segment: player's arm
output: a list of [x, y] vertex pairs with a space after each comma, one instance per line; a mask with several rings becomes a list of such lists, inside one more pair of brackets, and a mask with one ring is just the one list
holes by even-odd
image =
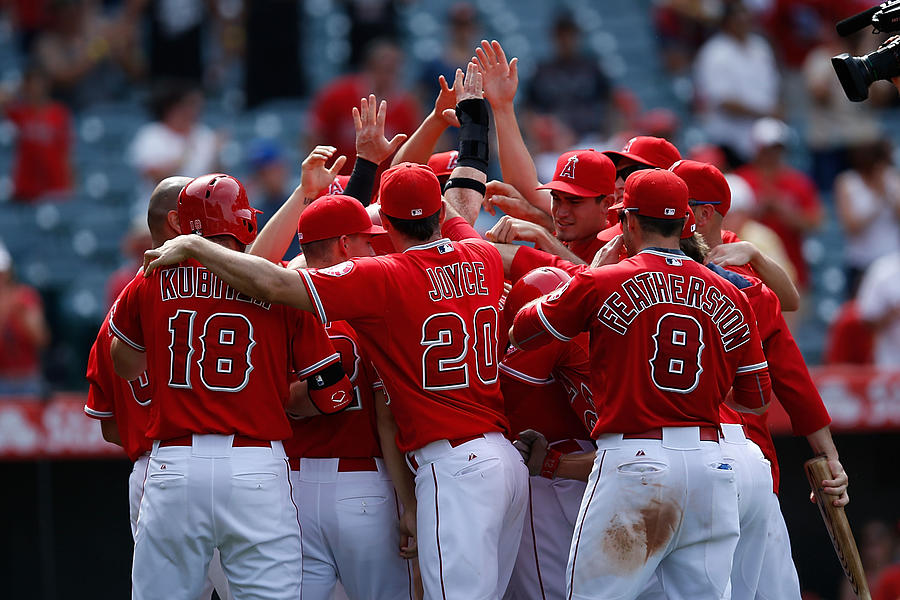
[[[809, 443], [815, 454], [825, 456], [828, 460], [828, 464], [834, 477], [832, 480], [822, 480], [823, 489], [825, 493], [836, 497], [833, 501], [834, 506], [844, 506], [849, 503], [848, 486], [848, 476], [839, 460], [838, 452], [832, 438], [830, 428], [827, 426], [806, 436]], [[815, 502], [815, 496], [811, 494], [811, 501]]]
[[498, 153], [503, 180], [520, 191], [528, 202], [544, 213], [549, 214], [551, 200], [549, 191], [535, 189], [540, 185], [533, 160], [523, 140], [515, 114], [514, 100], [518, 85], [517, 58], [508, 61], [500, 44], [496, 40], [490, 43], [482, 40], [481, 47], [476, 49], [476, 56], [480, 70], [484, 75], [484, 91], [493, 111], [497, 133]]
[[489, 157], [488, 135], [489, 123], [489, 113], [482, 89], [482, 76], [474, 63], [469, 62], [464, 78], [461, 70], [457, 70], [454, 88], [458, 89], [456, 113], [460, 125], [458, 162], [445, 185], [443, 197], [470, 225], [474, 225], [480, 211], [485, 195]]
[[246, 295], [266, 302], [284, 304], [310, 312], [316, 312], [311, 299], [297, 272], [280, 267], [262, 258], [231, 250], [197, 235], [182, 235], [168, 241], [159, 248], [148, 250], [144, 256], [144, 271], [145, 277], [160, 267], [179, 263], [189, 259], [195, 259], [234, 289]]
[[707, 260], [722, 267], [750, 264], [765, 284], [776, 293], [781, 304], [782, 310], [790, 312], [799, 309], [800, 295], [788, 273], [775, 261], [766, 255], [750, 242], [742, 241], [728, 244], [720, 244], [710, 251]]
[[454, 109], [457, 103], [457, 84], [455, 80], [453, 88], [449, 87], [445, 78], [442, 74], [439, 78], [440, 90], [433, 109], [416, 130], [395, 154], [391, 164], [395, 165], [404, 162], [426, 164], [438, 141], [448, 126], [459, 126]]
[[591, 472], [596, 455], [596, 451], [565, 454], [548, 447], [547, 439], [540, 433], [530, 429], [519, 433], [518, 438], [513, 444], [522, 456], [532, 476], [542, 476], [550, 479], [561, 478], [577, 480], [586, 482]]
[[551, 216], [544, 211], [534, 206], [527, 201], [520, 191], [508, 183], [496, 180], [488, 182], [485, 196], [484, 209], [494, 217], [497, 207], [506, 215], [534, 223], [549, 230], [553, 230], [555, 226]]
[[742, 346], [731, 351], [741, 353], [732, 387], [732, 396], [725, 401], [729, 407], [740, 412], [747, 412], [759, 415], [764, 413], [768, 407], [772, 393], [771, 383], [766, 358], [762, 348], [756, 323], [755, 315], [745, 297], [739, 305], [749, 329], [749, 338]]
[[118, 337], [111, 340], [110, 354], [116, 374], [124, 379], [130, 381], [139, 377], [146, 369], [146, 353], [136, 349], [126, 343]]
[[401, 532], [400, 548], [402, 554], [406, 557], [410, 557], [410, 553], [415, 554], [415, 542], [410, 546], [406, 546], [408, 537], [416, 538], [416, 517], [417, 503], [415, 495], [415, 484], [413, 475], [406, 463], [405, 457], [396, 445], [397, 426], [390, 409], [387, 395], [383, 388], [374, 392], [377, 428], [384, 462], [393, 483], [399, 499], [403, 506], [403, 512], [400, 518]]
[[352, 385], [344, 371], [341, 363], [337, 362], [323, 370], [298, 381], [291, 382], [290, 393], [285, 408], [288, 415], [293, 418], [303, 418], [322, 415], [330, 415], [342, 412], [350, 406], [354, 394]]
[[123, 446], [116, 420], [114, 419], [107, 419], [100, 421], [102, 435], [105, 441], [119, 446]]
[[569, 262], [576, 264], [586, 264], [579, 257], [574, 254], [548, 230], [537, 224], [505, 215], [486, 233], [486, 238], [490, 241], [500, 244], [508, 244], [515, 241], [533, 242], [535, 246], [548, 253], [553, 254]]
[[344, 155], [336, 158], [330, 169], [324, 166], [334, 155], [336, 148], [329, 146], [316, 146], [302, 163], [300, 184], [260, 231], [254, 242], [248, 247], [247, 252], [274, 262], [281, 261], [290, 244], [292, 237], [296, 234], [299, 217], [307, 206], [313, 202], [320, 192], [328, 187], [345, 164], [347, 159]]

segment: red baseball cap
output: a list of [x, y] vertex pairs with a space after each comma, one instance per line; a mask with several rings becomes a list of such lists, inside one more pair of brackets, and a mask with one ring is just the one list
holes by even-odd
[[596, 197], [615, 193], [615, 167], [611, 160], [602, 153], [592, 149], [569, 151], [561, 155], [557, 162], [555, 174], [552, 181], [535, 189], [542, 189], [553, 190], [581, 197]]
[[459, 152], [455, 150], [445, 152], [432, 154], [426, 165], [431, 168], [438, 177], [449, 176], [453, 170], [457, 165]]
[[724, 217], [730, 208], [731, 204], [731, 193], [729, 185], [726, 179], [719, 169], [710, 164], [691, 160], [680, 160], [668, 169], [684, 180], [689, 189], [689, 201], [695, 204], [712, 204], [716, 211]]
[[320, 198], [327, 195], [343, 195], [350, 178], [350, 175], [338, 175], [327, 188], [323, 189], [316, 198]]
[[624, 197], [623, 201], [612, 206], [608, 210], [619, 210], [634, 211], [643, 216], [665, 219], [678, 219], [686, 217], [688, 206], [688, 186], [682, 179], [670, 171], [659, 169], [651, 169], [634, 172], [625, 182]]
[[305, 209], [298, 221], [298, 238], [301, 244], [310, 243], [343, 235], [362, 234], [378, 235], [386, 233], [386, 230], [373, 224], [366, 210], [359, 201], [352, 197], [343, 195], [327, 195], [318, 199]]
[[696, 222], [694, 214], [691, 208], [688, 206], [687, 212], [687, 216], [684, 227], [681, 234], [681, 239], [687, 239], [691, 238], [696, 230]]
[[667, 169], [674, 163], [681, 159], [681, 155], [677, 148], [670, 142], [663, 138], [648, 136], [638, 136], [632, 138], [626, 143], [621, 152], [609, 151], [603, 152], [616, 163], [623, 157], [631, 159], [639, 163], [652, 167]]
[[402, 219], [419, 219], [427, 217], [439, 211], [442, 205], [441, 186], [433, 170], [425, 165], [406, 162], [393, 166], [382, 174], [380, 186], [380, 202], [382, 212], [391, 217]]

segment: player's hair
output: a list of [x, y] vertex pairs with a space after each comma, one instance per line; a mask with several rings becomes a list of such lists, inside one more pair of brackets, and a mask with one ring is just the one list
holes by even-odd
[[402, 219], [384, 215], [396, 230], [406, 237], [420, 241], [425, 241], [432, 237], [440, 227], [440, 210], [430, 215], [420, 219]]
[[[684, 227], [685, 219], [664, 219], [634, 214], [641, 229], [647, 233], [659, 235], [663, 237], [670, 237], [679, 236]], [[619, 215], [620, 222], [624, 223], [626, 211], [622, 210]]]
[[705, 264], [707, 256], [710, 250], [704, 238], [699, 233], [694, 232], [691, 237], [680, 240], [680, 249], [690, 258], [698, 263]]
[[330, 258], [335, 246], [340, 237], [333, 237], [306, 243], [302, 243], [300, 247], [307, 260], [308, 265], [312, 262], [321, 262]]

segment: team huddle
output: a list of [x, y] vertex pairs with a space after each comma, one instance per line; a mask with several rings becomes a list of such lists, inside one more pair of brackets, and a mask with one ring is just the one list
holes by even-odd
[[[797, 308], [797, 291], [778, 264], [721, 226], [730, 205], [729, 183], [713, 165], [682, 159], [677, 148], [663, 138], [635, 137], [620, 151], [574, 150], [559, 157], [552, 181], [541, 185], [520, 134], [513, 107], [518, 61], [508, 61], [499, 43], [484, 42], [451, 87], [442, 77], [435, 109], [411, 136], [384, 137], [385, 104], [370, 96], [353, 109], [358, 153], [350, 178], [336, 175], [347, 161], [330, 146], [317, 146], [304, 161], [300, 185], [260, 232], [243, 184], [229, 174], [165, 178], [149, 199], [148, 220], [155, 248], [111, 309], [90, 352], [87, 415], [100, 419], [105, 439], [122, 445], [134, 465], [129, 487], [134, 541], [133, 599], [199, 599], [213, 594], [240, 599], [412, 599], [799, 599], [801, 593], [777, 496], [778, 467], [764, 412], [773, 398], [780, 402], [815, 453], [827, 455], [834, 478], [821, 483], [836, 505], [847, 504], [847, 480], [829, 432], [830, 420], [781, 313]], [[482, 206], [507, 213], [482, 239], [473, 226]], [[495, 129], [503, 182], [489, 182], [489, 123]], [[458, 151], [432, 155], [437, 140], [449, 125], [458, 126]], [[283, 256], [296, 233], [303, 253], [286, 263]]]

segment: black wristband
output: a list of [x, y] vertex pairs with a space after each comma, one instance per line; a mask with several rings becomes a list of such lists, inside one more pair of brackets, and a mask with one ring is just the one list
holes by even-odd
[[370, 205], [375, 182], [375, 176], [378, 168], [378, 164], [357, 156], [352, 173], [344, 190], [344, 194], [355, 198], [361, 202], [364, 207]]
[[319, 390], [333, 385], [338, 382], [346, 375], [341, 362], [337, 362], [328, 366], [305, 379], [308, 384], [308, 390]]
[[471, 98], [457, 103], [456, 114], [460, 124], [458, 166], [472, 167], [486, 174], [488, 169], [489, 151], [488, 139], [489, 121], [489, 114], [486, 101], [482, 98]]
[[473, 190], [479, 192], [483, 197], [486, 193], [486, 184], [471, 178], [463, 177], [449, 178], [444, 186], [444, 192], [452, 188], [464, 188]]

